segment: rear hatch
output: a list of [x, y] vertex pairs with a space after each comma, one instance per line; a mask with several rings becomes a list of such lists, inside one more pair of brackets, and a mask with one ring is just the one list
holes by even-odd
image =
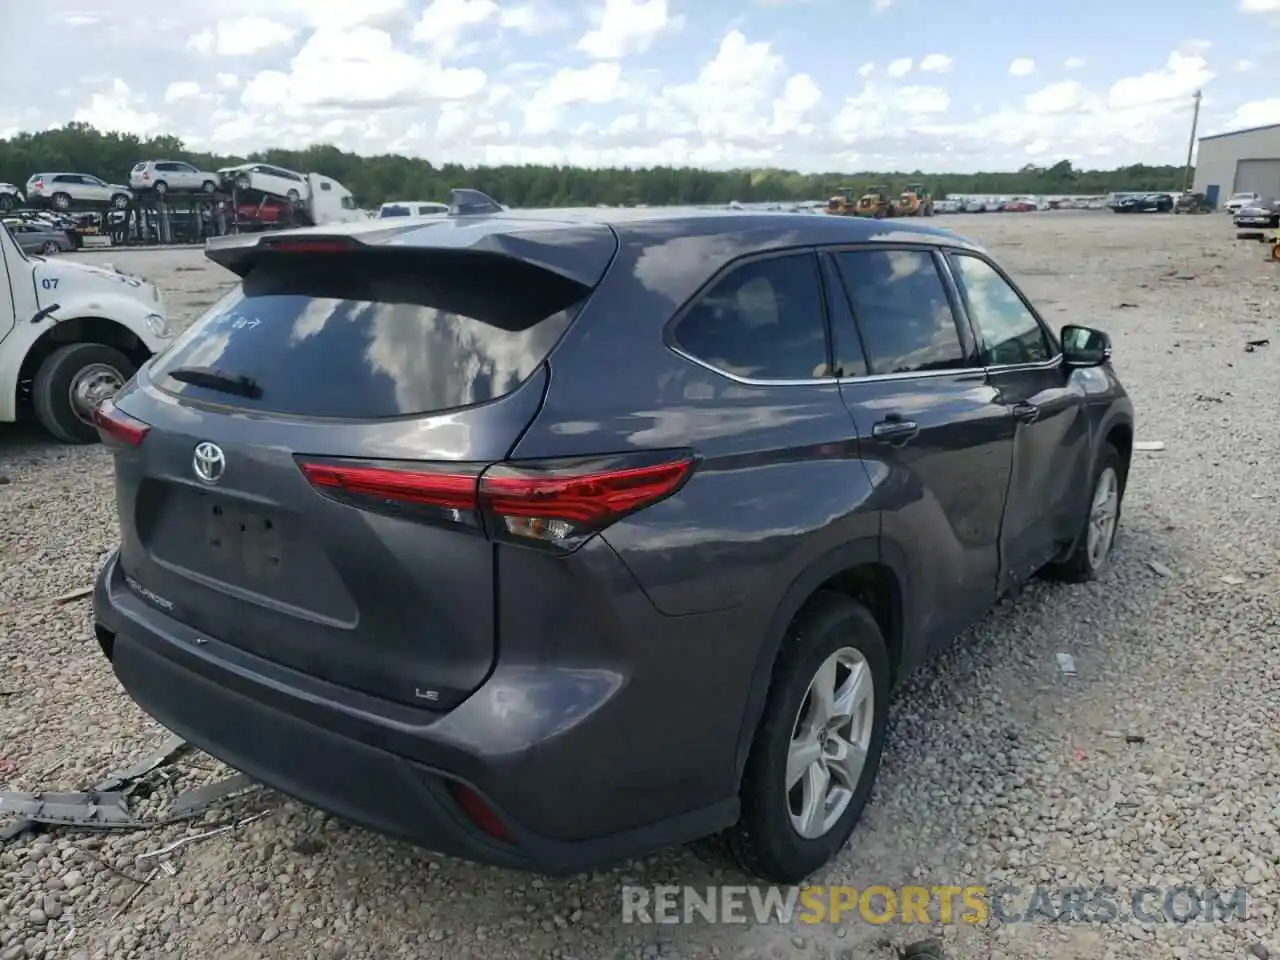
[[[464, 487], [488, 464], [504, 459], [539, 409], [548, 376], [545, 359], [583, 305], [617, 249], [608, 227], [573, 227], [494, 236], [495, 227], [443, 221], [437, 225], [398, 227], [361, 242], [298, 231], [294, 239], [251, 241], [211, 255], [246, 277], [103, 410], [99, 425], [116, 452], [117, 494], [122, 536], [121, 566], [136, 596], [199, 631], [284, 666], [386, 699], [436, 708], [452, 707], [485, 680], [495, 657], [495, 550]], [[437, 476], [433, 496], [385, 495], [402, 478]], [[426, 229], [439, 230], [441, 246], [422, 240]]]

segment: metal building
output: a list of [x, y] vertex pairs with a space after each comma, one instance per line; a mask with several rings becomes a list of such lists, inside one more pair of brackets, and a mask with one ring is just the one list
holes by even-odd
[[1195, 167], [1194, 190], [1205, 194], [1207, 201], [1216, 206], [1223, 204], [1235, 192], [1256, 192], [1267, 198], [1280, 198], [1280, 123], [1199, 138]]

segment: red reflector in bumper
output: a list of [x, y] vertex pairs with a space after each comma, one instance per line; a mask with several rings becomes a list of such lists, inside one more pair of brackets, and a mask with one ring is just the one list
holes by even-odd
[[471, 821], [485, 833], [494, 838], [504, 842], [511, 842], [510, 833], [497, 815], [481, 796], [471, 788], [463, 784], [454, 782], [451, 786], [451, 792], [458, 805]]

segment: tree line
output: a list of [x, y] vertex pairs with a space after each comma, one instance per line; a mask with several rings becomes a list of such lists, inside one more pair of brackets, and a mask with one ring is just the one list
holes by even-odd
[[639, 204], [654, 205], [823, 200], [845, 189], [858, 193], [871, 185], [884, 185], [896, 192], [910, 182], [924, 182], [936, 196], [971, 194], [1026, 195], [1049, 194], [1102, 195], [1110, 192], [1177, 190], [1183, 186], [1185, 171], [1181, 166], [1132, 165], [1111, 170], [1078, 170], [1066, 159], [1049, 166], [1028, 165], [1011, 172], [923, 174], [919, 171], [802, 173], [778, 169], [707, 170], [688, 167], [594, 168], [541, 165], [465, 166], [391, 154], [364, 157], [326, 144], [299, 150], [270, 149], [245, 156], [222, 156], [190, 150], [174, 136], [139, 137], [131, 134], [100, 131], [87, 124], [73, 123], [37, 133], [21, 133], [0, 143], [0, 181], [23, 185], [34, 172], [74, 172], [92, 174], [110, 182], [127, 183], [128, 172], [139, 160], [162, 159], [181, 160], [212, 170], [255, 160], [306, 173], [314, 172], [336, 179], [350, 189], [364, 208], [393, 200], [448, 201], [450, 188], [471, 186], [512, 207]]

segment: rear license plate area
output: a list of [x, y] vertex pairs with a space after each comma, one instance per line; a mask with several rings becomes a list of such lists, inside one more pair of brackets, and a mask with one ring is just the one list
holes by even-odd
[[202, 522], [199, 528], [202, 541], [202, 550], [208, 561], [211, 572], [231, 582], [247, 587], [259, 585], [282, 576], [288, 559], [287, 538], [281, 519], [220, 498], [206, 497], [201, 505]]

